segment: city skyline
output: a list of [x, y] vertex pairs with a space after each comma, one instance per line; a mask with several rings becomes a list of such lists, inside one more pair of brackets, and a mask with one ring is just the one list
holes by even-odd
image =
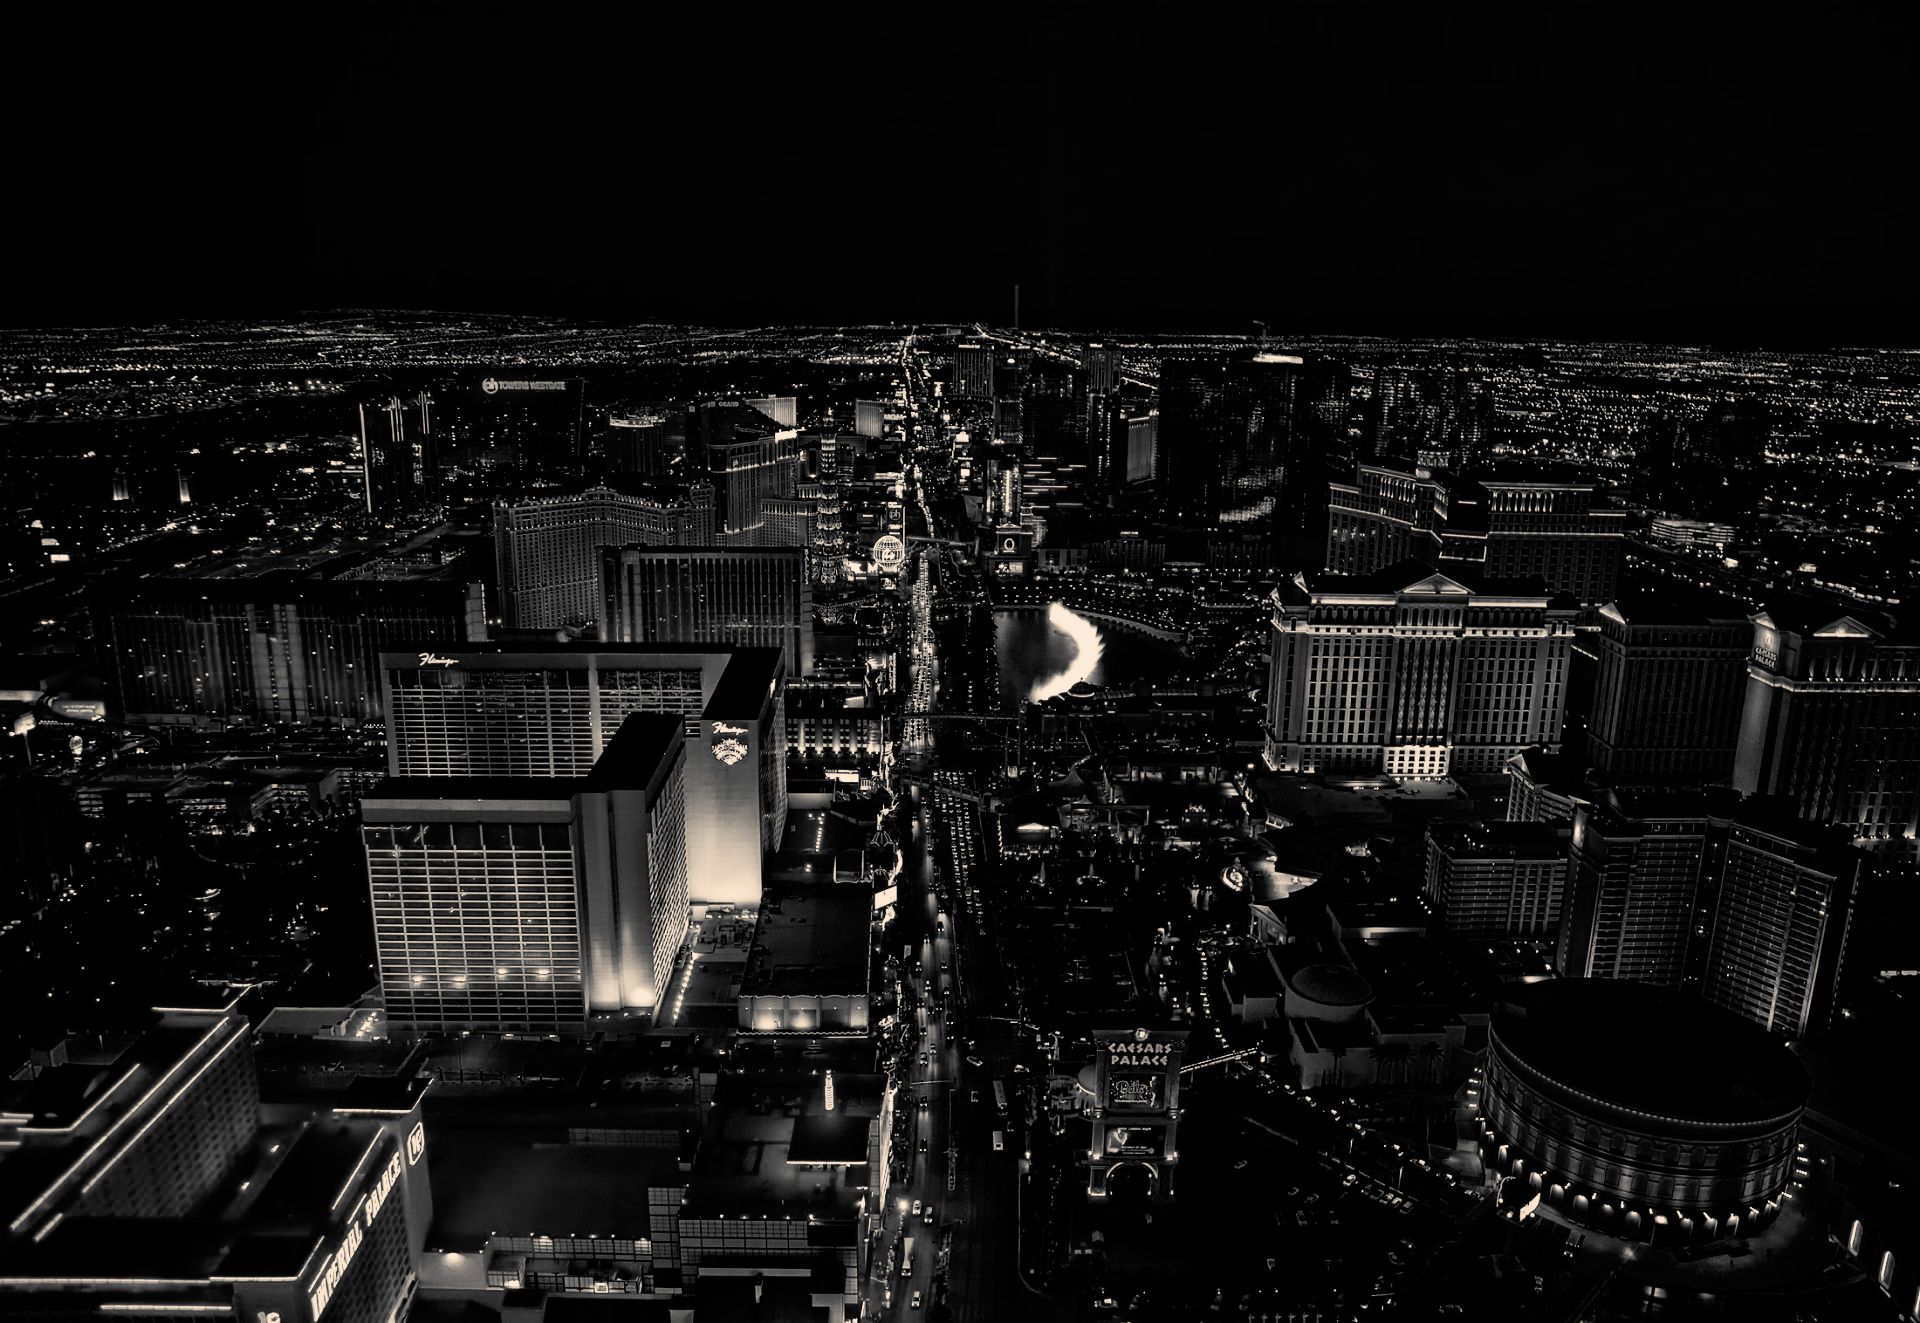
[[7, 86], [20, 231], [0, 327], [0, 1044], [0, 1316], [55, 1323], [1400, 1323], [1920, 1323], [1920, 1140], [1901, 1063], [1920, 1055], [1920, 252], [1907, 101], [1920, 65], [1920, 11], [1879, 1], [1771, 16], [1714, 7], [1463, 11], [1313, 0], [1248, 12], [1086, 5], [599, 11], [406, 2], [23, 16]]

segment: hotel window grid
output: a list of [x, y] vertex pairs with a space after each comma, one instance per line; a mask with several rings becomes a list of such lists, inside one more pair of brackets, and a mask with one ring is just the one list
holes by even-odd
[[[183, 1218], [223, 1179], [254, 1140], [259, 1100], [252, 1056], [239, 1035], [225, 1032], [205, 1048], [206, 1064], [186, 1066], [192, 1086], [162, 1101], [151, 1126], [94, 1172], [73, 1211], [82, 1216], [142, 1218]], [[193, 1073], [203, 1068], [206, 1073], [193, 1080]]]
[[1532, 744], [1558, 745], [1572, 615], [1529, 605], [1493, 605], [1473, 600], [1434, 605], [1383, 597], [1379, 604], [1280, 601], [1276, 596], [1269, 688], [1269, 758], [1277, 765], [1303, 771], [1381, 771], [1413, 778], [1440, 778], [1453, 771], [1494, 774], [1511, 755]]
[[703, 708], [701, 673], [697, 668], [510, 669], [403, 667], [390, 672], [389, 757], [394, 776], [584, 776], [628, 715], [661, 711], [695, 718]]
[[648, 876], [653, 933], [650, 970], [656, 1001], [665, 997], [676, 955], [687, 934], [689, 909], [684, 773], [676, 769], [663, 789], [653, 809], [648, 837], [649, 865]]
[[596, 619], [599, 609], [599, 553], [603, 547], [627, 545], [705, 545], [712, 542], [711, 498], [678, 497], [664, 502], [596, 488], [577, 495], [495, 507], [495, 535], [503, 613], [509, 624], [526, 628], [555, 628]]
[[485, 1026], [548, 1033], [582, 1023], [586, 1014], [578, 880], [572, 836], [565, 822], [494, 822], [369, 825], [364, 828], [381, 976], [389, 1019], [416, 1029], [447, 1030]]
[[1793, 1037], [1824, 1027], [1816, 997], [1824, 960], [1838, 960], [1838, 953], [1830, 953], [1829, 922], [1846, 923], [1847, 910], [1834, 914], [1838, 879], [1736, 834], [1728, 849], [1711, 928], [1703, 996], [1770, 1031]]

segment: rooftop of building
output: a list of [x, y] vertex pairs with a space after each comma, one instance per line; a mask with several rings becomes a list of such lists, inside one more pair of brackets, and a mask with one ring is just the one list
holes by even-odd
[[[0, 1276], [77, 1277], [155, 1280], [190, 1280], [214, 1277], [294, 1277], [309, 1263], [332, 1222], [342, 1189], [367, 1178], [370, 1169], [364, 1160], [381, 1143], [392, 1144], [372, 1122], [328, 1118], [260, 1129], [249, 1152], [204, 1206], [185, 1217], [164, 1219], [69, 1216], [52, 1224], [40, 1239], [17, 1238], [0, 1244]], [[103, 1260], [101, 1246], [110, 1244], [115, 1250]]]
[[1288, 1023], [1303, 1053], [1316, 1055], [1325, 1052], [1340, 1054], [1363, 1051], [1376, 1046], [1376, 1036], [1372, 1026], [1363, 1017], [1347, 1020], [1327, 1020], [1302, 1016], [1289, 1017]]
[[869, 1186], [868, 1156], [871, 1126], [879, 1115], [883, 1083], [879, 1075], [834, 1071], [834, 1109], [826, 1109], [826, 1066], [808, 1066], [803, 1057], [778, 1052], [772, 1056], [744, 1056], [720, 1077], [716, 1096], [687, 1187], [685, 1212], [691, 1216], [851, 1218]]
[[1599, 798], [1590, 813], [1595, 822], [1624, 824], [1705, 822], [1730, 818], [1739, 802], [1738, 792], [1732, 790], [1680, 786], [1676, 787], [1622, 787], [1609, 789]]
[[1355, 473], [1370, 472], [1411, 480], [1431, 481], [1452, 487], [1463, 487], [1474, 484], [1492, 488], [1596, 490], [1601, 484], [1583, 475], [1572, 466], [1547, 460], [1506, 460], [1495, 469], [1482, 469], [1466, 474], [1442, 468], [1429, 468], [1415, 465], [1403, 458], [1377, 463], [1359, 463]]
[[1227, 952], [1225, 959], [1226, 968], [1221, 977], [1235, 999], [1254, 998], [1279, 999], [1286, 987], [1265, 949], [1235, 949]]
[[1854, 848], [1851, 835], [1844, 826], [1809, 821], [1797, 815], [1797, 804], [1790, 795], [1764, 796], [1754, 795], [1741, 800], [1731, 808], [1731, 822], [1737, 833], [1794, 847], [1833, 870], [1857, 866], [1862, 860], [1861, 852]]
[[1807, 594], [1781, 593], [1767, 597], [1758, 613], [1782, 631], [1815, 637], [1871, 637], [1884, 644], [1900, 646], [1920, 646], [1920, 625], [1856, 602], [1839, 602]]
[[786, 707], [789, 717], [799, 714], [843, 712], [870, 717], [878, 722], [884, 713], [864, 687], [851, 684], [802, 684], [790, 685], [786, 694]]
[[386, 777], [370, 789], [362, 801], [363, 813], [389, 811], [400, 805], [421, 805], [450, 809], [486, 803], [492, 810], [505, 811], [512, 805], [543, 811], [563, 810], [573, 797], [592, 788], [587, 777], [456, 776], [452, 777]]
[[[416, 1107], [429, 1086], [424, 1046], [371, 1037], [313, 1036], [271, 1032], [264, 1024], [254, 1040], [254, 1060], [263, 1102], [322, 1105], [343, 1111], [365, 1113], [404, 1113]], [[283, 1013], [278, 1009], [269, 1016], [269, 1022]]]
[[1601, 485], [1572, 466], [1548, 461], [1528, 461], [1504, 460], [1495, 468], [1476, 471], [1469, 476], [1471, 481], [1490, 489], [1508, 488], [1541, 489], [1557, 488], [1580, 491], [1597, 490]]
[[[541, 1323], [671, 1323], [686, 1316], [685, 1307], [678, 1300], [636, 1298], [610, 1294], [545, 1293], [539, 1304]], [[486, 1318], [438, 1320], [422, 1317], [420, 1311], [424, 1295], [413, 1307], [410, 1317], [424, 1323], [492, 1323], [500, 1314], [489, 1310]], [[502, 1303], [512, 1309], [514, 1292], [507, 1292]], [[465, 1301], [472, 1308], [482, 1308]]]
[[215, 1010], [158, 1012], [153, 1023], [136, 1035], [101, 1038], [68, 1037], [48, 1046], [0, 1086], [0, 1135], [22, 1141], [19, 1147], [0, 1148], [0, 1219], [9, 1222], [54, 1187], [69, 1170], [90, 1160], [94, 1144], [112, 1136], [123, 1119], [135, 1114], [151, 1088], [219, 1041], [243, 1031], [244, 1019]]
[[[820, 1295], [838, 1296], [845, 1291], [845, 1269], [824, 1240], [807, 1276], [762, 1277], [756, 1273], [703, 1273], [695, 1285], [693, 1314], [703, 1323], [812, 1323], [821, 1315], [813, 1300]], [[724, 1259], [710, 1254], [702, 1261], [724, 1267]], [[569, 1323], [600, 1323], [596, 1317], [565, 1320]]]
[[1333, 1007], [1355, 1007], [1365, 1005], [1374, 998], [1374, 989], [1359, 972], [1346, 965], [1323, 961], [1305, 965], [1293, 971], [1286, 979], [1288, 989], [1307, 1001]]
[[1416, 558], [1407, 558], [1370, 573], [1348, 576], [1326, 571], [1303, 571], [1281, 582], [1275, 591], [1281, 602], [1304, 607], [1319, 598], [1335, 596], [1459, 598], [1469, 596], [1537, 601], [1542, 605], [1574, 610], [1574, 603], [1550, 592], [1540, 578], [1509, 580], [1490, 577], [1459, 562], [1449, 562], [1443, 569]]
[[1171, 1009], [1154, 994], [1154, 982], [1149, 969], [1153, 937], [1112, 910], [1084, 905], [1063, 910], [1034, 908], [1021, 912], [1016, 923], [1003, 930], [1003, 941], [1015, 941], [1029, 948], [1023, 967], [1038, 974], [1028, 989], [1029, 1013], [1040, 1024], [1070, 1025], [1081, 1028], [1159, 1026], [1171, 1023]]
[[740, 992], [742, 996], [774, 995], [858, 995], [868, 991], [872, 895], [863, 887], [791, 885], [768, 889], [764, 896]]
[[1552, 980], [1509, 990], [1495, 1014], [1494, 1033], [1511, 1057], [1550, 1082], [1608, 1106], [1629, 1109], [1655, 1122], [1662, 1118], [1694, 1123], [1766, 1121], [1799, 1111], [1808, 1098], [1810, 1084], [1806, 1069], [1786, 1046], [1755, 1025], [1683, 991], [1620, 980]]
[[1384, 777], [1346, 782], [1314, 774], [1276, 773], [1254, 777], [1252, 790], [1270, 818], [1278, 818], [1290, 827], [1305, 826], [1358, 829], [1385, 826], [1403, 818], [1416, 820], [1438, 814], [1456, 814], [1470, 809], [1473, 800], [1466, 790], [1453, 780], [1396, 782]]
[[874, 825], [835, 812], [829, 807], [790, 808], [780, 849], [767, 859], [766, 880], [780, 884], [833, 883], [866, 879], [867, 847], [873, 836]]
[[1508, 767], [1536, 784], [1563, 794], [1576, 792], [1583, 787], [1586, 769], [1584, 762], [1564, 753], [1553, 753], [1540, 746], [1532, 746], [1523, 750], [1508, 761]]
[[84, 1116], [104, 1124], [108, 1116], [87, 1117], [96, 1106], [103, 1106], [114, 1093], [114, 1086], [131, 1073], [154, 1079], [186, 1057], [196, 1043], [205, 1037], [218, 1015], [208, 1015], [203, 1022], [172, 1016], [133, 1036], [67, 1037], [46, 1049], [44, 1062], [37, 1060], [0, 1085], [0, 1115], [20, 1118], [27, 1128], [48, 1131], [77, 1126]]
[[685, 723], [681, 717], [665, 713], [633, 713], [626, 718], [595, 762], [587, 778], [588, 785], [595, 790], [642, 789], [654, 793], [671, 773], [676, 761], [684, 757]]
[[1750, 613], [1744, 604], [1708, 589], [1677, 583], [1629, 587], [1600, 609], [1600, 615], [1628, 626], [1748, 626]]
[[764, 647], [740, 647], [733, 649], [733, 657], [721, 674], [707, 702], [703, 715], [709, 719], [736, 717], [758, 717], [785, 674], [784, 654], [780, 649]]
[[687, 1181], [681, 1165], [686, 1145], [677, 1131], [645, 1132], [623, 1137], [624, 1143], [567, 1144], [564, 1128], [553, 1126], [486, 1125], [482, 1122], [445, 1125], [435, 1122], [427, 1145], [435, 1215], [426, 1241], [430, 1248], [462, 1252], [480, 1249], [491, 1235], [650, 1238], [647, 1189], [680, 1189]]
[[1569, 830], [1565, 825], [1545, 822], [1475, 821], [1464, 823], [1436, 823], [1429, 828], [1429, 840], [1451, 859], [1487, 859], [1561, 861], [1566, 859]]

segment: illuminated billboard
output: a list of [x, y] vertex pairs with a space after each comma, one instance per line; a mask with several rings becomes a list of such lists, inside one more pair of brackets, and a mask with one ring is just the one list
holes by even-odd
[[1167, 1131], [1160, 1127], [1138, 1127], [1117, 1126], [1106, 1129], [1104, 1151], [1108, 1157], [1163, 1157]]

